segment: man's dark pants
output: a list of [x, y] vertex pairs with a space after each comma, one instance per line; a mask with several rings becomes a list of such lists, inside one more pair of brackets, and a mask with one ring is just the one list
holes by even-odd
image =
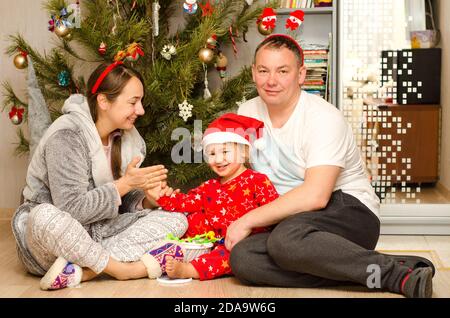
[[238, 243], [232, 250], [230, 259], [232, 271], [236, 277], [245, 283], [255, 285], [266, 285], [286, 287], [301, 287], [305, 288], [343, 285], [353, 283], [367, 286], [368, 278], [371, 284], [376, 285], [377, 280], [372, 278], [374, 273], [380, 272], [379, 288], [399, 293], [401, 281], [407, 272], [408, 268], [399, 264], [389, 257], [374, 251], [379, 237], [380, 223], [378, 217], [356, 198], [339, 190], [334, 192], [327, 206], [323, 209], [318, 211], [299, 213], [287, 218], [274, 227], [272, 232], [252, 235]]

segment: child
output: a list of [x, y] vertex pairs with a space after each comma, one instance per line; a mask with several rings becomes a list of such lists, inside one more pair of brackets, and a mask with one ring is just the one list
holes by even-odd
[[[247, 168], [244, 164], [249, 156], [250, 136], [246, 131], [252, 130], [258, 136], [263, 127], [263, 123], [255, 119], [230, 113], [227, 113], [212, 122], [205, 133], [202, 143], [203, 149], [210, 167], [218, 176], [218, 178], [209, 180], [198, 187], [184, 194], [167, 187], [161, 190], [150, 190], [153, 196], [164, 210], [171, 211], [179, 211], [188, 213], [189, 226], [185, 236], [190, 237], [210, 231], [214, 231], [217, 237], [225, 237], [228, 226], [244, 214], [277, 198], [278, 194], [267, 176]], [[170, 278], [193, 278], [203, 280], [211, 279], [232, 273], [228, 262], [230, 253], [223, 244], [217, 244], [210, 253], [202, 255], [189, 263], [185, 263], [172, 259], [167, 259], [165, 271]], [[252, 233], [264, 231], [264, 229], [257, 229]]]

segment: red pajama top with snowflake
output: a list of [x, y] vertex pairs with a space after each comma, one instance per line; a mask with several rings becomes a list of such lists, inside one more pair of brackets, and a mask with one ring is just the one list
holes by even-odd
[[[180, 193], [162, 197], [158, 200], [158, 204], [167, 211], [188, 212], [189, 226], [185, 236], [190, 237], [210, 231], [214, 231], [217, 237], [225, 237], [228, 226], [247, 212], [272, 201], [278, 198], [278, 193], [266, 175], [247, 169], [238, 176], [221, 185], [219, 178], [208, 180], [198, 187], [193, 189], [186, 194]], [[231, 274], [231, 270], [228, 262], [229, 258], [229, 251], [222, 245], [216, 244], [211, 252], [200, 256], [191, 262], [198, 272], [201, 280], [212, 279], [227, 274]], [[253, 233], [264, 231], [264, 229], [257, 229]]]

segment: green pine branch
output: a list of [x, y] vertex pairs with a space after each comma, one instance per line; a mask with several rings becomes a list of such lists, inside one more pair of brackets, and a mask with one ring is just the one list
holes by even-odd
[[21, 157], [29, 153], [30, 147], [29, 142], [25, 137], [22, 129], [20, 127], [17, 131], [17, 135], [19, 140], [17, 143], [14, 143], [17, 145], [15, 149], [14, 154], [16, 156]]
[[6, 110], [4, 109], [10, 108], [13, 106], [21, 106], [26, 109], [28, 109], [28, 105], [16, 96], [16, 95], [11, 85], [7, 82], [3, 82], [2, 84], [3, 90], [2, 96], [3, 95], [2, 112]]

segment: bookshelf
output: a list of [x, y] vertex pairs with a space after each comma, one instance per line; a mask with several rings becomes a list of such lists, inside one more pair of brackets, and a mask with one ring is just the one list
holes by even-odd
[[328, 7], [302, 8], [277, 8], [277, 24], [275, 32], [280, 33], [286, 33], [285, 24], [290, 13], [296, 10], [300, 9], [305, 12], [305, 21], [295, 35], [297, 39], [303, 47], [312, 44], [329, 47], [329, 74], [326, 80], [329, 86], [329, 96], [328, 101], [337, 107], [339, 107], [337, 96], [338, 88], [338, 12], [338, 1], [334, 0], [332, 6]]

